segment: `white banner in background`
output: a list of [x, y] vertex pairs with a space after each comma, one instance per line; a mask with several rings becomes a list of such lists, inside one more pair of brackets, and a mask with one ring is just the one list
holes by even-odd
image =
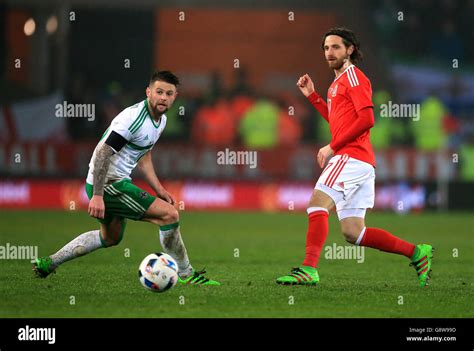
[[63, 141], [67, 140], [66, 127], [66, 120], [63, 118], [57, 118], [55, 114], [56, 110], [55, 105], [64, 103], [64, 96], [60, 93], [56, 93], [48, 96], [13, 104], [11, 108], [16, 130], [17, 136], [20, 141], [38, 141], [48, 139], [54, 139], [54, 141]]

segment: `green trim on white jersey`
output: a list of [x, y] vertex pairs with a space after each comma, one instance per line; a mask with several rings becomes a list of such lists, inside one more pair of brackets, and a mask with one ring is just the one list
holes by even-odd
[[143, 124], [145, 120], [146, 116], [146, 111], [145, 106], [141, 111], [139, 115], [128, 129], [129, 129], [130, 133], [132, 133], [132, 134], [138, 130]]
[[125, 145], [133, 149], [138, 150], [146, 150], [150, 149], [153, 145], [153, 144], [146, 146], [143, 147], [132, 143], [130, 142], [129, 142]]
[[[131, 179], [130, 175], [140, 159], [151, 150], [166, 126], [167, 116], [161, 115], [160, 120], [156, 125], [148, 110], [148, 103], [146, 99], [138, 103], [125, 109], [118, 115], [114, 118], [99, 142], [98, 146], [103, 144], [112, 131], [120, 135], [128, 141], [126, 145], [117, 153], [112, 156], [108, 172], [106, 178], [106, 184], [119, 181], [123, 179]], [[89, 165], [89, 172], [87, 178], [88, 183], [93, 184], [93, 177], [94, 163], [97, 146]]]
[[139, 130], [143, 125], [147, 117], [149, 117], [152, 123], [155, 128], [159, 128], [159, 126], [161, 122], [161, 117], [160, 120], [157, 125], [149, 112], [148, 105], [148, 101], [146, 98], [144, 101], [144, 106], [140, 112], [139, 116], [138, 116], [129, 128], [129, 130], [132, 134]]

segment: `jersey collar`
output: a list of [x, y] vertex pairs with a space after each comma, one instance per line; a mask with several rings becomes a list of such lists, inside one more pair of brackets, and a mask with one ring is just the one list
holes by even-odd
[[146, 99], [144, 100], [145, 104], [146, 112], [147, 114], [150, 118], [155, 128], [158, 128], [161, 123], [162, 116], [160, 116], [160, 118], [157, 124], [156, 122], [155, 122], [148, 109], [148, 100]]
[[354, 64], [352, 64], [346, 68], [337, 78], [335, 78], [333, 82], [334, 82], [344, 75], [351, 67], [354, 67]]

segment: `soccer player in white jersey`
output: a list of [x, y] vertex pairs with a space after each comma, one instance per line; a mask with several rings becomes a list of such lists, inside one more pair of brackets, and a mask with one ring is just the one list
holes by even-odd
[[[52, 255], [36, 259], [33, 269], [38, 277], [44, 278], [56, 270], [58, 266], [65, 262], [98, 249], [117, 245], [122, 239], [127, 219], [145, 221], [159, 226], [159, 235], [163, 250], [177, 261], [179, 270], [179, 281], [184, 284], [203, 285], [220, 285], [219, 282], [206, 278], [203, 271], [194, 270], [189, 260], [180, 232], [178, 210], [174, 207], [175, 199], [162, 185], [156, 175], [152, 161], [151, 150], [165, 128], [167, 119], [165, 113], [172, 105], [177, 95], [178, 78], [170, 71], [160, 71], [153, 74], [146, 90], [146, 99], [124, 110], [115, 117], [97, 145], [91, 158], [86, 184], [86, 191], [90, 200], [88, 211], [89, 215], [98, 219], [100, 223], [100, 230], [94, 230], [81, 234]], [[131, 183], [131, 172], [137, 165], [142, 172], [146, 181], [155, 193], [156, 197]]]

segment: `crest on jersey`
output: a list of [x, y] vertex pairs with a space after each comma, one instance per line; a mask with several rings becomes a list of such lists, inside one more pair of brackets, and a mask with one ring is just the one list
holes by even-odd
[[330, 88], [329, 90], [329, 94], [333, 97], [334, 97], [338, 94], [337, 93], [338, 84], [336, 84], [334, 88]]
[[141, 193], [140, 191], [139, 197], [142, 199], [146, 198], [148, 195], [148, 193], [144, 191], [142, 191]]

